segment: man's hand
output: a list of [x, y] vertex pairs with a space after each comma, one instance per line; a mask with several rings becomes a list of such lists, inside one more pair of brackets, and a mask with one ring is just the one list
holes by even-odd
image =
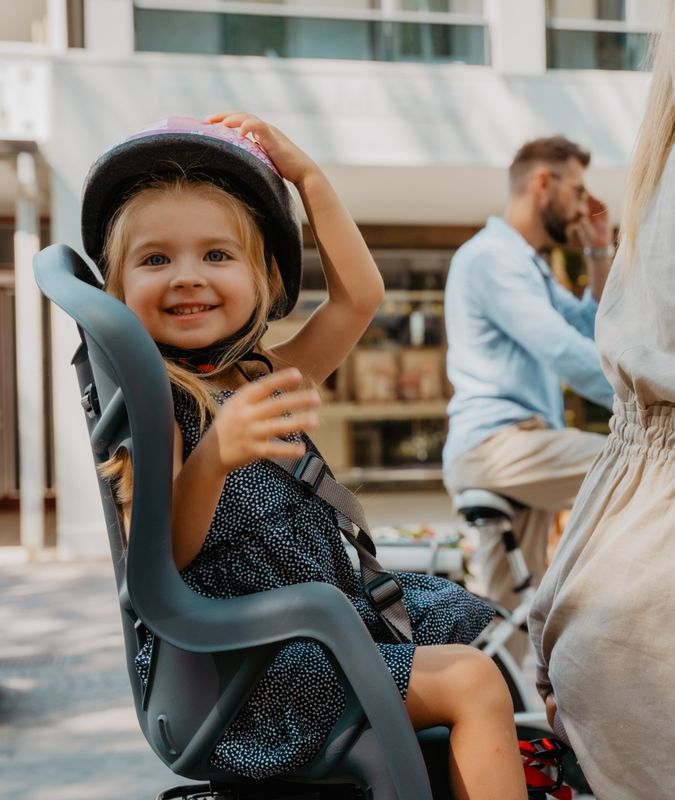
[[588, 205], [589, 211], [587, 216], [583, 216], [573, 227], [573, 233], [579, 241], [582, 248], [589, 247], [595, 249], [606, 248], [612, 244], [612, 232], [609, 222], [607, 206], [597, 198], [588, 194]]
[[574, 234], [579, 241], [584, 252], [587, 266], [589, 288], [594, 299], [599, 302], [601, 298], [614, 255], [612, 231], [609, 222], [606, 204], [589, 193], [588, 198], [588, 214], [580, 219], [574, 227]]

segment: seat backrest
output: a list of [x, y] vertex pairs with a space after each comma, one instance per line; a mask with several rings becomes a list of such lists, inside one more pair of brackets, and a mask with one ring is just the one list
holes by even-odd
[[[77, 371], [95, 463], [100, 465], [122, 448], [129, 450], [133, 465], [133, 489], [128, 542], [109, 482], [98, 477], [121, 607], [128, 666], [138, 718], [144, 734], [159, 757], [178, 774], [194, 779], [241, 780], [211, 767], [210, 760], [213, 749], [263, 675], [280, 648], [295, 638], [316, 640], [330, 653], [349, 700], [345, 711], [318, 758], [294, 776], [324, 777], [349, 765], [359, 773], [373, 773], [371, 761], [380, 760], [387, 775], [385, 793], [374, 792], [376, 800], [432, 800], [426, 770], [412, 727], [393, 681], [354, 607], [334, 585], [313, 582], [225, 600], [213, 600], [190, 591], [175, 567], [171, 550], [171, 501], [174, 416], [169, 380], [157, 347], [131, 310], [104, 291], [86, 263], [71, 248], [54, 244], [35, 256], [35, 277], [43, 293], [77, 322], [81, 343], [73, 359]], [[155, 639], [148, 683], [142, 685], [133, 663], [148, 631]]]

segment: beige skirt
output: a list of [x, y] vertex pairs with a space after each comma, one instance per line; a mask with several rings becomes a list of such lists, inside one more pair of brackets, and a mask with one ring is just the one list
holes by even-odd
[[673, 800], [675, 793], [675, 408], [669, 405], [644, 408], [618, 402], [610, 426], [611, 434], [581, 488], [567, 530], [538, 592], [531, 618], [531, 634], [539, 660], [539, 685], [544, 691], [550, 681], [567, 733], [598, 800]]

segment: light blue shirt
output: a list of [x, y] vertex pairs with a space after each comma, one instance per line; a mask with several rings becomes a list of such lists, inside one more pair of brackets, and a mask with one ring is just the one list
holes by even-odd
[[565, 427], [561, 381], [591, 401], [612, 408], [612, 390], [602, 371], [593, 338], [597, 305], [588, 288], [579, 300], [555, 281], [547, 264], [516, 230], [499, 218], [490, 217], [485, 228], [461, 247], [453, 257], [445, 292], [445, 314], [448, 343], [447, 372], [455, 391], [448, 406], [449, 432], [443, 455], [445, 469], [460, 454], [474, 447], [500, 429], [536, 415], [542, 418], [550, 428], [559, 429]]

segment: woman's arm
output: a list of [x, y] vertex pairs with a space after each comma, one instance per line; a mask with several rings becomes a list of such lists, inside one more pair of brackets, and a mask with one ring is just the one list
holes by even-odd
[[281, 174], [295, 185], [299, 193], [317, 244], [326, 279], [328, 296], [295, 336], [273, 348], [271, 352], [283, 362], [296, 366], [308, 377], [319, 383], [323, 382], [347, 356], [367, 327], [384, 296], [384, 285], [378, 269], [354, 221], [319, 166], [276, 128], [247, 113], [217, 115], [210, 118], [209, 122], [220, 122], [229, 127], [238, 127], [242, 135], [250, 134], [268, 154]]
[[199, 442], [187, 459], [183, 462], [183, 439], [178, 428], [174, 442], [174, 464], [172, 534], [174, 560], [179, 569], [186, 567], [199, 553], [206, 537], [228, 474], [238, 468], [259, 459], [279, 457], [286, 458], [300, 458], [306, 449], [302, 443], [278, 441], [280, 437], [302, 430], [312, 430], [318, 426], [318, 418], [313, 409], [321, 402], [315, 390], [296, 390], [303, 378], [297, 369], [287, 369], [246, 385], [224, 403]]

